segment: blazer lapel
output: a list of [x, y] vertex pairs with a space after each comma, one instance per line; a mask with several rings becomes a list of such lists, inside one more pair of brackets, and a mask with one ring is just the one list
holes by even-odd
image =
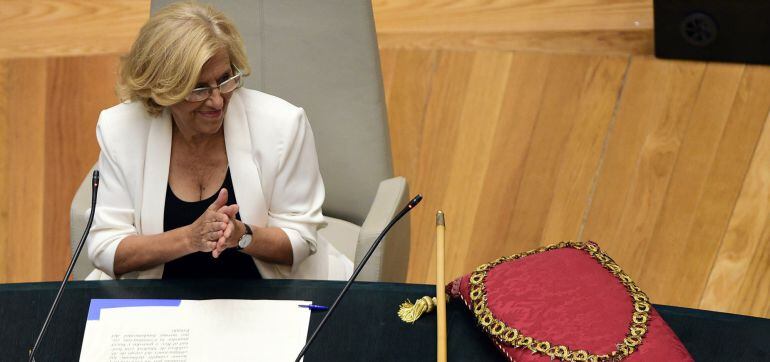
[[259, 165], [254, 157], [252, 149], [250, 132], [252, 131], [248, 126], [247, 113], [237, 90], [231, 98], [225, 118], [224, 127], [226, 150], [234, 189], [239, 207], [239, 212], [242, 220], [247, 223], [263, 227], [267, 225], [267, 208], [261, 185]]
[[172, 133], [171, 120], [167, 110], [159, 117], [152, 120], [148, 137], [145, 159], [145, 168], [143, 184], [141, 225], [143, 234], [157, 234], [163, 232], [164, 214], [166, 190], [167, 190], [171, 148]]
[[[138, 224], [141, 233], [147, 235], [163, 233], [165, 198], [170, 160], [172, 132], [170, 114], [165, 110], [161, 116], [151, 119], [147, 142], [144, 164], [144, 171], [142, 188], [141, 209]], [[164, 263], [156, 267], [143, 271], [138, 271], [125, 274], [120, 278], [158, 279], [162, 277], [164, 268]]]

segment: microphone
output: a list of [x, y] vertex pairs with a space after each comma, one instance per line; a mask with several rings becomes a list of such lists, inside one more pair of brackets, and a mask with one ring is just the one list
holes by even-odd
[[340, 301], [345, 295], [354, 280], [358, 275], [383, 238], [396, 222], [397, 222], [407, 213], [419, 203], [423, 198], [421, 194], [418, 194], [390, 221], [374, 242], [367, 252], [359, 265], [355, 269], [352, 275], [340, 293], [311, 336], [294, 361], [299, 362], [306, 352], [325, 323], [334, 311]]
[[88, 235], [94, 218], [97, 197], [97, 193], [99, 182], [99, 170], [94, 170], [92, 178], [92, 186], [91, 209], [88, 221], [86, 227], [73, 256], [55, 298], [33, 347], [29, 353], [29, 362], [35, 361], [34, 357], [46, 332], [53, 315], [55, 312], [62, 295], [63, 290], [74, 268], [76, 262]]

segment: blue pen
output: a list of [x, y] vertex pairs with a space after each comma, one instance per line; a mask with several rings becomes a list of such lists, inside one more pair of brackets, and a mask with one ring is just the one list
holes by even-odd
[[311, 310], [312, 311], [325, 311], [329, 309], [329, 307], [320, 305], [315, 305], [311, 304], [309, 305], [298, 305], [298, 307], [307, 308]]

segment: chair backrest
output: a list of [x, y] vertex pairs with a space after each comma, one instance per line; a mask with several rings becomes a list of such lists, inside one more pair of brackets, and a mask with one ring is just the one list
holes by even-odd
[[[245, 82], [247, 87], [275, 95], [304, 108], [312, 125], [319, 157], [319, 162], [326, 190], [326, 200], [323, 206], [324, 214], [361, 225], [366, 217], [376, 193], [380, 181], [393, 177], [391, 165], [389, 137], [378, 50], [371, 3], [367, 0], [209, 0], [212, 5], [223, 12], [235, 23], [243, 38], [252, 72]], [[166, 0], [152, 0], [151, 12], [156, 12], [174, 1]]]

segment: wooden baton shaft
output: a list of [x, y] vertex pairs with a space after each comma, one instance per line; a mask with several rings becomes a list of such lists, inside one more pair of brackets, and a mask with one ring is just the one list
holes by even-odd
[[443, 211], [438, 211], [437, 215], [436, 246], [437, 257], [436, 284], [437, 316], [437, 362], [445, 362], [447, 359], [446, 312], [445, 281], [444, 279], [445, 263], [445, 223]]

